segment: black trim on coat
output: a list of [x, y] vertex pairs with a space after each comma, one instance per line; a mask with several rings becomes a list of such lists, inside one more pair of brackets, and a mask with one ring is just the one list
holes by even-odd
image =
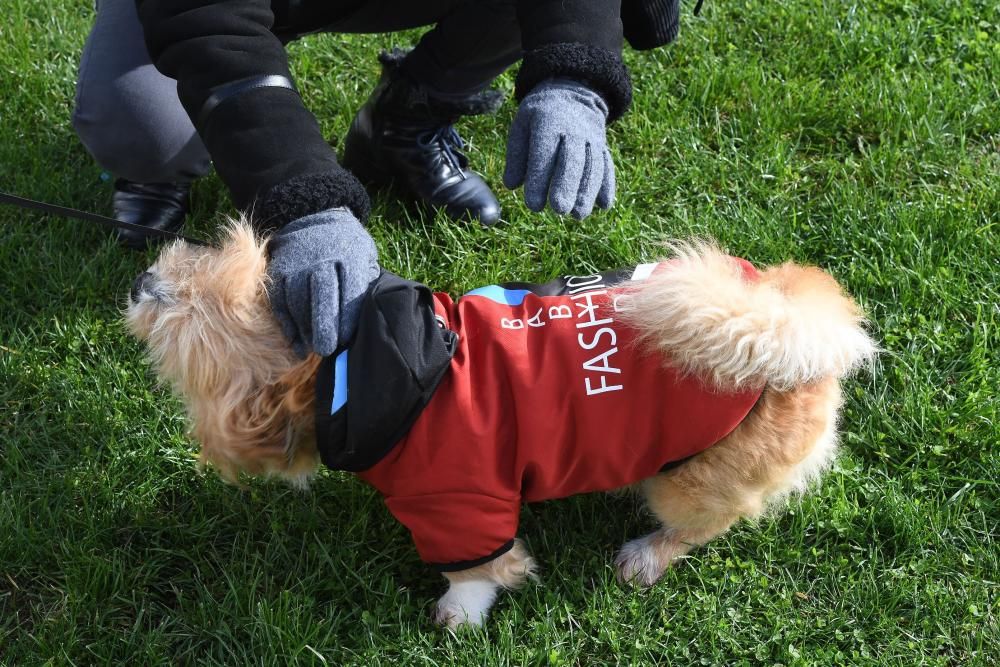
[[361, 223], [365, 223], [370, 213], [370, 200], [364, 187], [353, 174], [334, 163], [333, 168], [322, 172], [292, 177], [269, 190], [252, 210], [252, 219], [256, 228], [262, 231], [280, 229], [295, 219], [337, 207], [348, 207]]
[[317, 448], [322, 462], [331, 469], [358, 472], [369, 469], [385, 457], [407, 434], [450, 369], [458, 340], [457, 334], [441, 327], [436, 319], [432, 292], [425, 286], [384, 271], [371, 285], [365, 295], [354, 339], [348, 347], [347, 368], [348, 399], [345, 405], [331, 415], [335, 360], [343, 348], [324, 360], [317, 375], [315, 416]]
[[674, 469], [678, 467], [691, 460], [695, 455], [684, 457], [684, 458], [672, 461], [667, 462], [659, 469], [658, 473], [664, 473]]
[[600, 47], [578, 43], [560, 43], [547, 45], [528, 52], [524, 57], [515, 82], [515, 97], [519, 102], [536, 86], [546, 80], [554, 78], [569, 78], [585, 84], [603, 97], [608, 106], [609, 112], [607, 122], [611, 123], [621, 117], [630, 107], [632, 96], [631, 78], [620, 54]]
[[480, 558], [469, 560], [446, 563], [428, 563], [429, 568], [442, 573], [459, 571], [469, 569], [489, 562], [511, 550], [516, 540], [512, 538], [495, 551], [488, 555]]
[[195, 123], [195, 127], [202, 127], [207, 121], [209, 116], [220, 104], [228, 99], [252, 90], [267, 87], [275, 87], [284, 88], [298, 92], [292, 81], [287, 76], [277, 75], [261, 75], [236, 81], [214, 88], [199, 110]]

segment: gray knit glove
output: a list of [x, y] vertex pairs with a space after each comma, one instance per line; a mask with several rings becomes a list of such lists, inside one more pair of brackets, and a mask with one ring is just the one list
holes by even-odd
[[335, 208], [297, 219], [278, 232], [270, 241], [271, 258], [268, 270], [271, 281], [269, 292], [273, 311], [296, 352], [302, 357], [310, 350], [324, 356], [332, 354], [341, 342], [349, 341], [353, 337], [363, 298], [369, 285], [380, 273], [374, 241], [348, 208]]
[[553, 210], [560, 214], [570, 213], [580, 220], [592, 212], [594, 204], [606, 210], [613, 204], [615, 193], [614, 165], [607, 146], [605, 130], [608, 108], [602, 97], [581, 83], [566, 79], [551, 79], [540, 84], [523, 98], [511, 127], [508, 141], [504, 185], [513, 190], [524, 183], [524, 197], [527, 208], [541, 212], [547, 200]]

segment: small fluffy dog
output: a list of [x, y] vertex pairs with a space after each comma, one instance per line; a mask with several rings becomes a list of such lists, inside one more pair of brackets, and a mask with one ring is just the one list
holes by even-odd
[[389, 509], [411, 532], [421, 557], [441, 570], [451, 585], [436, 607], [434, 620], [450, 627], [483, 623], [499, 589], [516, 587], [534, 574], [535, 563], [515, 534], [520, 503], [635, 485], [662, 526], [652, 534], [625, 543], [615, 561], [622, 580], [652, 585], [672, 562], [794, 491], [801, 491], [831, 463], [835, 453], [841, 379], [876, 353], [857, 304], [821, 269], [788, 263], [761, 271], [706, 244], [675, 245], [672, 258], [619, 273], [568, 277], [543, 285], [516, 284], [478, 289], [457, 301], [386, 273], [369, 290], [353, 344], [329, 358], [296, 358], [271, 314], [267, 295], [266, 244], [243, 223], [233, 223], [218, 249], [173, 243], [134, 284], [127, 313], [129, 329], [146, 343], [157, 371], [184, 400], [203, 459], [230, 481], [242, 474], [278, 476], [302, 486], [320, 463], [355, 472], [382, 492]]

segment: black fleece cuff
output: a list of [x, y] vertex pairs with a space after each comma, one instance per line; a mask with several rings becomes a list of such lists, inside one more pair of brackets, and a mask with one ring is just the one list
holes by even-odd
[[603, 97], [609, 108], [608, 123], [615, 121], [626, 112], [631, 104], [632, 94], [630, 75], [619, 54], [603, 48], [579, 43], [561, 43], [547, 45], [528, 52], [525, 56], [515, 82], [515, 97], [519, 102], [537, 85], [545, 80], [553, 78], [569, 78], [585, 84]]
[[345, 169], [339, 167], [324, 172], [297, 176], [271, 188], [258, 202], [251, 213], [256, 229], [263, 231], [279, 229], [296, 219], [332, 208], [345, 207], [351, 210], [361, 223], [365, 223], [370, 212], [370, 200], [363, 186], [354, 175]]

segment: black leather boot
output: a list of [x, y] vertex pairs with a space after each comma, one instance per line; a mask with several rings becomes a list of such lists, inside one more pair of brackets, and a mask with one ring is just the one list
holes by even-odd
[[488, 91], [459, 100], [435, 98], [426, 88], [413, 82], [399, 69], [405, 52], [382, 53], [383, 74], [375, 90], [356, 116], [345, 139], [342, 163], [366, 184], [377, 186], [394, 185], [416, 199], [436, 207], [443, 207], [452, 219], [472, 218], [487, 226], [499, 221], [500, 208], [496, 197], [480, 175], [467, 169], [469, 160], [460, 151], [464, 144], [452, 124], [462, 116], [493, 113], [503, 100], [499, 91]]
[[[128, 181], [124, 179], [117, 179], [114, 184], [113, 207], [113, 215], [115, 219], [153, 229], [175, 232], [179, 231], [183, 225], [190, 207], [190, 184], [182, 183], [163, 183], [145, 184]], [[138, 230], [126, 229], [117, 229], [117, 238], [120, 244], [131, 249], [142, 250], [148, 246], [162, 241], [163, 237], [144, 234]]]

